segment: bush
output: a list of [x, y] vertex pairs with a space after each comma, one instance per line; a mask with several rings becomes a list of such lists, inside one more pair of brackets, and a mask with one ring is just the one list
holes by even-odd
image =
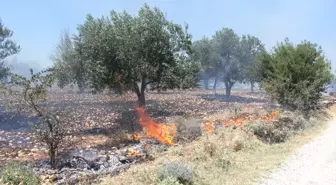
[[182, 165], [175, 163], [167, 163], [162, 167], [158, 169], [157, 177], [160, 182], [164, 181], [166, 179], [171, 179], [165, 181], [170, 182], [172, 181], [169, 181], [173, 178], [177, 180], [178, 180], [178, 182], [184, 185], [188, 184], [192, 184], [191, 178], [192, 176], [192, 171]]
[[180, 183], [179, 182], [176, 178], [172, 177], [167, 177], [169, 178], [166, 178], [158, 183], [158, 185], [183, 185]]
[[310, 124], [309, 120], [304, 119], [302, 115], [297, 112], [286, 112], [279, 116], [279, 117], [277, 121], [273, 122], [254, 122], [246, 125], [248, 131], [249, 131], [255, 135], [260, 139], [266, 142], [272, 143], [276, 143], [283, 142], [290, 136], [296, 133], [296, 132], [305, 128]]
[[71, 122], [67, 118], [67, 113], [63, 112], [60, 113], [45, 105], [47, 102], [48, 95], [48, 91], [51, 87], [54, 80], [54, 76], [49, 72], [52, 72], [52, 69], [50, 69], [36, 73], [35, 74], [32, 69], [30, 71], [31, 75], [30, 79], [17, 75], [13, 75], [12, 79], [12, 83], [16, 85], [22, 90], [18, 90], [18, 100], [17, 105], [19, 110], [24, 111], [34, 112], [39, 120], [37, 123], [31, 124], [33, 135], [34, 133], [34, 139], [47, 145], [50, 161], [51, 167], [56, 167], [57, 152], [62, 143], [64, 143], [66, 137], [73, 128]]
[[176, 136], [177, 141], [190, 141], [194, 140], [198, 137], [202, 135], [202, 132], [201, 121], [197, 119], [191, 118], [193, 119], [187, 119], [183, 117], [179, 116], [172, 121], [176, 124], [177, 131]]
[[271, 143], [276, 143], [283, 142], [287, 139], [289, 135], [289, 131], [284, 128], [279, 128], [277, 127], [273, 124], [261, 122], [262, 123], [252, 123], [247, 125], [247, 129], [256, 136], [263, 141]]
[[317, 105], [317, 104], [321, 97], [321, 93], [325, 90], [323, 86], [331, 81], [333, 75], [331, 73], [331, 64], [325, 57], [322, 50], [317, 45], [307, 41], [304, 41], [295, 46], [286, 39], [286, 40], [275, 47], [272, 53], [265, 53], [261, 55], [259, 59], [261, 79], [261, 85], [266, 91], [272, 99], [276, 100], [281, 104], [289, 108], [301, 110], [308, 110]]
[[3, 169], [0, 174], [0, 177], [3, 182], [10, 185], [38, 185], [39, 183], [38, 178], [25, 166], [15, 163], [9, 163], [11, 164], [7, 164]]

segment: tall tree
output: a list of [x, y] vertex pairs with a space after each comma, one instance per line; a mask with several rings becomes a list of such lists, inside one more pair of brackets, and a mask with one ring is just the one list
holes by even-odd
[[231, 29], [227, 28], [223, 28], [222, 30], [216, 32], [213, 38], [214, 42], [215, 51], [218, 55], [217, 60], [220, 61], [216, 67], [219, 71], [219, 76], [225, 84], [226, 92], [226, 96], [231, 96], [231, 90], [233, 86], [237, 81], [241, 82], [244, 78], [241, 71], [243, 67], [242, 66], [242, 58], [240, 57], [239, 48], [240, 37]]
[[10, 71], [9, 67], [5, 65], [4, 60], [6, 58], [9, 56], [16, 54], [20, 51], [20, 46], [15, 43], [11, 38], [13, 34], [13, 31], [4, 26], [0, 18], [0, 85], [6, 80], [10, 73]]
[[295, 45], [287, 39], [285, 41], [280, 43], [269, 53], [263, 53], [259, 59], [261, 68], [262, 86], [270, 96], [281, 104], [289, 108], [303, 110], [308, 110], [317, 104], [321, 97], [320, 93], [324, 91], [324, 85], [330, 82], [333, 76], [331, 72], [331, 65], [330, 61], [326, 59], [321, 48], [314, 44], [308, 41], [304, 41], [297, 45]]
[[[222, 62], [218, 60], [214, 60], [214, 55], [215, 55], [212, 41], [205, 37], [201, 38], [203, 39], [194, 42], [193, 45], [193, 60], [194, 60], [198, 61], [201, 65], [201, 74], [204, 84], [205, 89], [209, 89], [209, 80], [214, 77], [215, 77], [216, 73], [216, 66], [218, 66], [217, 62]], [[214, 89], [216, 88], [215, 86]]]
[[[89, 64], [90, 74], [92, 80], [97, 84], [97, 88], [107, 86], [121, 91], [130, 90], [134, 91], [138, 98], [138, 102], [140, 106], [145, 106], [145, 89], [148, 84], [158, 84], [166, 80], [165, 76], [173, 70], [179, 63], [181, 56], [189, 57], [191, 50], [191, 35], [187, 33], [187, 27], [184, 28], [179, 25], [167, 20], [163, 13], [157, 8], [151, 8], [145, 4], [139, 11], [137, 16], [132, 16], [125, 12], [119, 13], [112, 11], [109, 17], [104, 17], [96, 19], [89, 15], [85, 23], [79, 26], [79, 33], [82, 37], [83, 45], [83, 49]], [[174, 85], [177, 83], [170, 83]]]
[[69, 69], [70, 69], [70, 65], [72, 58], [73, 48], [73, 44], [68, 31], [64, 30], [61, 34], [59, 43], [56, 48], [53, 54], [50, 58], [54, 63], [54, 69], [53, 73], [54, 73], [57, 80], [58, 86], [61, 88], [63, 88], [71, 83], [72, 83], [71, 75]]
[[257, 64], [257, 58], [261, 53], [265, 51], [264, 45], [262, 43], [257, 37], [249, 35], [243, 35], [240, 42], [240, 55], [241, 59], [244, 64], [242, 67], [244, 68], [242, 72], [244, 73], [244, 82], [249, 83], [251, 86], [251, 92], [254, 92], [254, 84], [260, 82], [260, 76], [258, 71], [259, 67]]
[[51, 57], [54, 63], [54, 69], [53, 71], [57, 79], [58, 86], [62, 88], [65, 86], [73, 83], [77, 85], [80, 91], [83, 92], [85, 87], [85, 80], [86, 72], [84, 64], [80, 37], [71, 38], [69, 32], [66, 30], [61, 33], [60, 41], [54, 53]]

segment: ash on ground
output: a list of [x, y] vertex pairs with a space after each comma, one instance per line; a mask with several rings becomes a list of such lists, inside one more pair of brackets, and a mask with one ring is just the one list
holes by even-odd
[[149, 159], [149, 151], [160, 148], [165, 148], [165, 146], [157, 143], [153, 144], [149, 147], [144, 143], [137, 143], [121, 149], [114, 148], [114, 147], [109, 150], [83, 149], [75, 149], [59, 154], [57, 168], [53, 170], [47, 160], [38, 161], [31, 165], [34, 173], [40, 177], [44, 184], [52, 183], [57, 185], [70, 184], [76, 184], [84, 179], [88, 178], [93, 179], [101, 175], [115, 175], [124, 170], [128, 169], [132, 164]]

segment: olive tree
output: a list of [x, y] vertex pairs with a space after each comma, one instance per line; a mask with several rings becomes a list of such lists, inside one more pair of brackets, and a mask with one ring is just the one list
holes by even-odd
[[[182, 63], [188, 64], [191, 52], [191, 36], [187, 31], [187, 26], [183, 27], [166, 19], [165, 15], [157, 8], [151, 8], [145, 4], [139, 11], [137, 16], [132, 16], [126, 12], [120, 13], [111, 10], [110, 17], [94, 18], [88, 14], [86, 22], [78, 27], [78, 35], [81, 39], [81, 44], [88, 71], [88, 78], [92, 87], [99, 90], [106, 87], [114, 89], [121, 93], [128, 90], [135, 92], [138, 98], [138, 102], [140, 106], [145, 106], [145, 92], [147, 85], [152, 84], [158, 88], [167, 81], [175, 78], [167, 78], [168, 74], [173, 73], [174, 69]], [[172, 88], [181, 84], [179, 83], [174, 83], [168, 82]], [[182, 77], [177, 74], [176, 77]]]

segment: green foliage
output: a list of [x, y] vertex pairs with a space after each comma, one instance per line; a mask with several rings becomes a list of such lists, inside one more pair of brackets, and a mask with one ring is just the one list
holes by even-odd
[[289, 131], [287, 127], [276, 127], [275, 125], [268, 123], [261, 122], [259, 123], [252, 123], [247, 125], [247, 129], [256, 136], [263, 141], [271, 143], [277, 143], [284, 142], [290, 135]]
[[0, 85], [1, 87], [1, 83], [5, 83], [6, 82], [8, 77], [10, 74], [10, 68], [7, 66], [6, 66], [4, 62], [0, 62]]
[[13, 31], [4, 26], [4, 25], [0, 19], [0, 60], [2, 60], [11, 55], [17, 54], [20, 50], [20, 48], [15, 42], [10, 39], [12, 37], [13, 33]]
[[276, 100], [281, 104], [293, 109], [307, 110], [313, 107], [317, 104], [321, 97], [320, 93], [324, 91], [324, 85], [330, 82], [333, 76], [331, 73], [331, 64], [325, 57], [321, 48], [317, 47], [317, 45], [308, 41], [304, 41], [297, 45], [294, 45], [287, 39], [275, 47], [271, 53], [263, 53], [260, 57], [261, 76], [262, 80], [261, 86], [266, 90], [270, 97]]
[[5, 183], [11, 185], [38, 185], [40, 184], [37, 177], [25, 166], [17, 163], [9, 163], [2, 169], [0, 175], [0, 179]]
[[57, 80], [58, 86], [62, 88], [67, 85], [71, 84], [76, 83], [82, 93], [86, 85], [86, 75], [87, 71], [85, 67], [84, 57], [83, 57], [81, 44], [80, 37], [75, 37], [74, 39], [70, 38], [69, 31], [64, 31], [61, 35], [60, 41], [54, 53], [51, 58], [54, 63], [54, 68], [53, 72]]
[[216, 54], [214, 50], [214, 47], [213, 40], [209, 40], [209, 39], [205, 37], [200, 40], [194, 42], [193, 45], [193, 51], [194, 51], [192, 56], [194, 61], [198, 61], [201, 65], [201, 69], [204, 74], [205, 72], [205, 76], [209, 78], [212, 78], [219, 74], [216, 74], [217, 71], [216, 66], [220, 66], [221, 65], [221, 61], [216, 58]]
[[4, 26], [0, 18], [0, 88], [7, 79], [7, 78], [10, 74], [10, 70], [8, 66], [5, 65], [3, 60], [9, 56], [16, 54], [20, 51], [20, 46], [17, 45], [11, 38], [13, 34], [13, 31]]
[[253, 36], [248, 35], [238, 36], [232, 29], [224, 28], [221, 30], [217, 31], [211, 40], [204, 38], [198, 41], [194, 42], [193, 47], [194, 52], [193, 59], [199, 62], [201, 65], [203, 76], [217, 79], [222, 80], [225, 84], [227, 96], [230, 96], [232, 86], [237, 82], [244, 82], [255, 83], [259, 79], [256, 72], [255, 58], [264, 49], [263, 45], [259, 39]]
[[307, 120], [298, 112], [292, 114], [284, 113], [281, 114], [278, 119], [275, 123], [263, 122], [254, 122], [246, 125], [247, 130], [254, 134], [255, 135], [260, 139], [265, 142], [274, 143], [285, 142], [288, 137], [305, 128], [309, 126], [310, 124], [310, 120]]
[[184, 57], [183, 56], [181, 60], [177, 60], [177, 63], [175, 67], [168, 69], [169, 71], [163, 75], [160, 81], [153, 82], [150, 87], [154, 90], [155, 89], [160, 90], [173, 89], [176, 87], [180, 89], [187, 89], [195, 87], [199, 86], [198, 85], [198, 74], [200, 70], [200, 65], [196, 62], [193, 60], [188, 59]]
[[243, 35], [240, 42], [240, 56], [243, 62], [243, 64], [242, 68], [243, 68], [242, 72], [244, 76], [244, 82], [246, 83], [250, 83], [251, 85], [251, 89], [253, 92], [254, 83], [260, 82], [261, 78], [260, 79], [259, 67], [257, 61], [258, 56], [263, 52], [265, 51], [264, 45], [261, 42], [257, 37], [249, 35]]
[[184, 185], [180, 183], [176, 178], [172, 177], [168, 177], [164, 179], [163, 180], [158, 182], [158, 185]]
[[178, 180], [179, 183], [184, 184], [192, 184], [192, 171], [182, 165], [175, 163], [167, 163], [162, 167], [158, 169], [158, 175], [157, 173], [158, 180], [162, 182], [163, 181], [166, 179], [170, 179], [165, 181], [169, 182], [173, 182], [170, 180], [174, 179]]
[[[148, 84], [152, 84], [153, 88], [159, 88], [166, 86], [167, 88], [180, 87], [182, 83], [185, 88], [197, 83], [186, 83], [195, 79], [194, 74], [197, 71], [192, 62], [188, 60], [191, 52], [191, 36], [187, 32], [187, 26], [183, 27], [179, 25], [167, 20], [163, 13], [157, 8], [151, 8], [145, 4], [139, 11], [137, 16], [132, 16], [126, 12], [120, 13], [111, 10], [110, 17], [94, 18], [88, 14], [86, 22], [78, 27], [78, 37], [81, 38], [81, 43], [88, 71], [88, 78], [94, 89], [100, 90], [106, 87], [112, 88], [121, 93], [127, 90], [132, 90], [137, 94], [140, 104], [145, 104], [145, 89]], [[191, 66], [191, 72], [185, 70]], [[187, 78], [183, 75], [187, 74]], [[180, 80], [183, 76], [184, 79]]]

